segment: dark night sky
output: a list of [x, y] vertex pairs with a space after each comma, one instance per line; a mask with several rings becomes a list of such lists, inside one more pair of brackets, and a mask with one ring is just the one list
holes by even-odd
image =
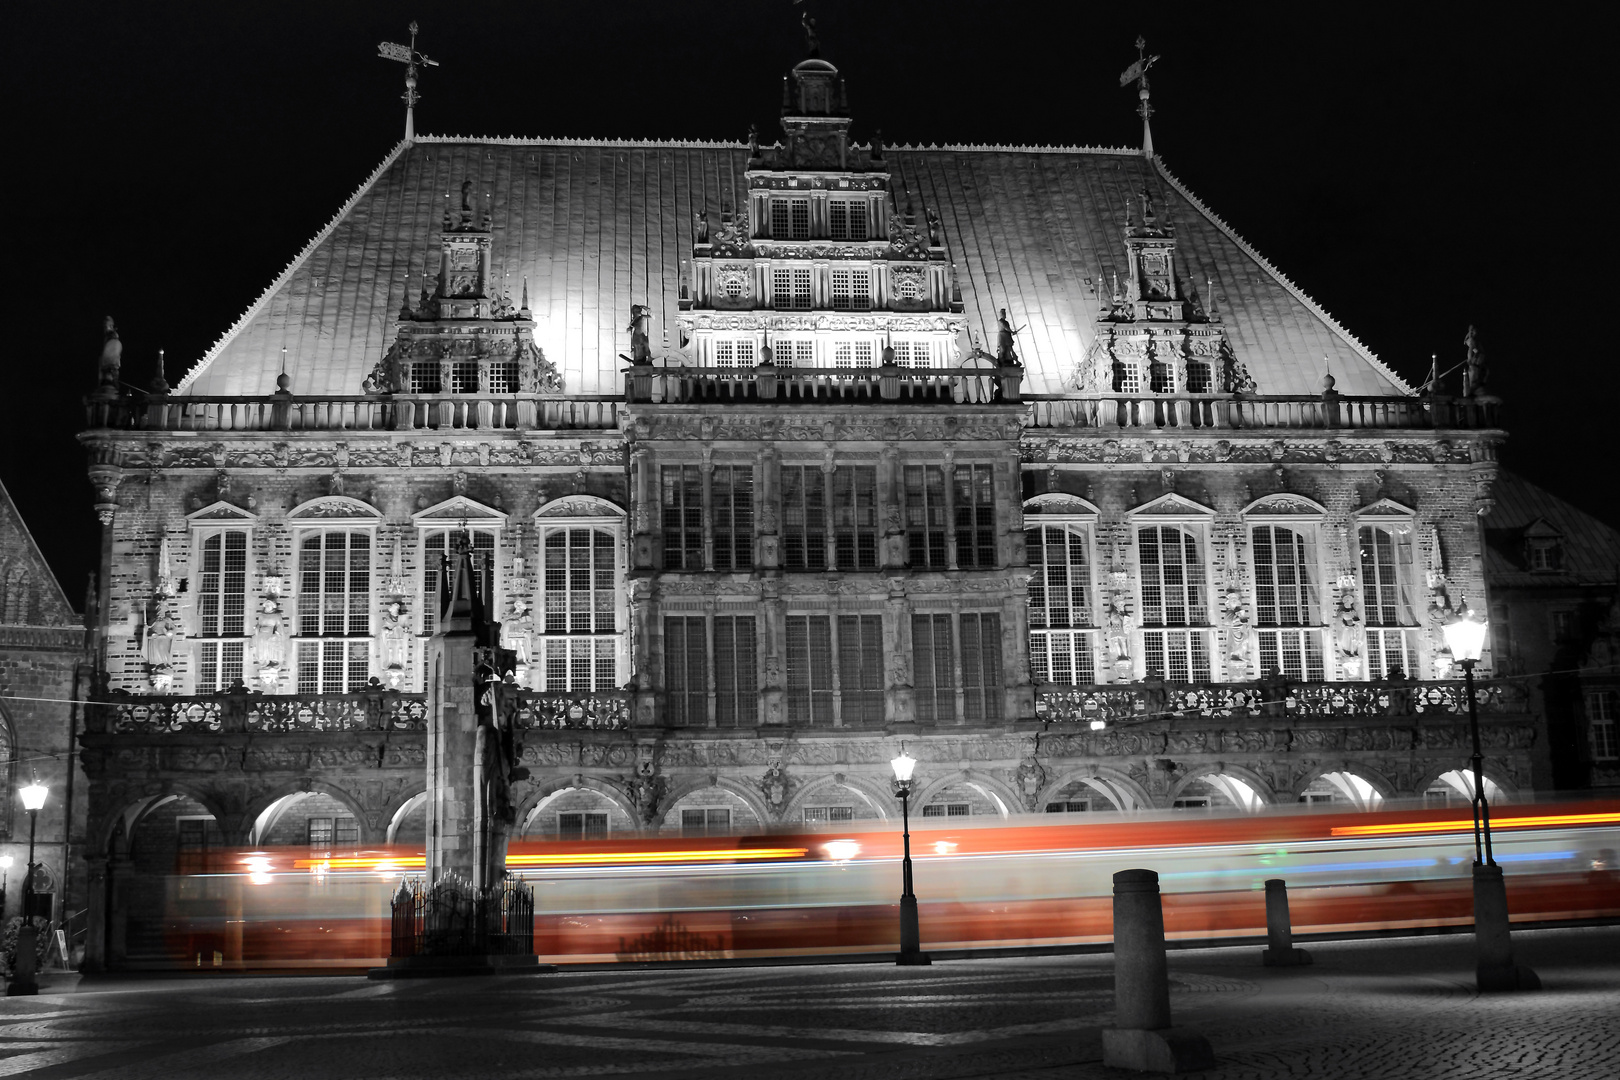
[[461, 3], [330, 0], [324, 3], [29, 4], [12, 9], [5, 72], [11, 121], [11, 338], [0, 473], [76, 605], [94, 561], [97, 529], [75, 435], [100, 349], [100, 317], [114, 314], [124, 343], [125, 379], [144, 384], [160, 346], [175, 382], [368, 175], [401, 135], [401, 66], [375, 57], [378, 40], [403, 41], [410, 17], [422, 23], [421, 48], [444, 65], [425, 74], [417, 128], [431, 134], [742, 139], [752, 121], [774, 138], [782, 72], [804, 54], [797, 22], [806, 5], [818, 21], [824, 52], [847, 76], [858, 139], [881, 127], [889, 141], [1138, 145], [1134, 94], [1117, 86], [1140, 32], [1163, 58], [1153, 74], [1155, 148], [1188, 186], [1408, 381], [1421, 381], [1431, 353], [1456, 364], [1468, 323], [1479, 323], [1511, 431], [1504, 461], [1555, 492], [1618, 524], [1608, 459], [1619, 399], [1611, 322], [1617, 287], [1601, 147], [1614, 141], [1610, 69], [1591, 13], [1577, 8], [1476, 6], [1410, 4], [1324, 14], [1325, 6], [1182, 5], [745, 0], [723, 2]]

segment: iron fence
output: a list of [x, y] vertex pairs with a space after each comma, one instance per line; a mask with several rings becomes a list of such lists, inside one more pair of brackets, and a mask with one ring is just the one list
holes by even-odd
[[532, 888], [512, 876], [481, 890], [452, 872], [430, 885], [420, 878], [403, 879], [392, 900], [391, 956], [532, 955], [534, 951], [533, 931], [534, 899]]

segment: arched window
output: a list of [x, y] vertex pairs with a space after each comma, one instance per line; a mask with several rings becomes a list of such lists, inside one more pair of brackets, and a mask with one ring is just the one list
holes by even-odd
[[363, 689], [370, 674], [371, 628], [371, 533], [362, 530], [326, 529], [301, 535], [298, 547], [298, 608], [297, 685], [298, 693], [338, 693]]
[[[438, 626], [441, 579], [446, 558], [455, 552], [455, 534], [461, 530], [453, 528], [425, 528], [421, 530], [422, 566], [421, 620], [423, 633], [432, 634]], [[496, 570], [496, 534], [493, 530], [472, 528], [467, 530], [475, 567], [479, 579], [476, 584], [487, 604], [492, 604], [495, 596]]]
[[1415, 577], [1412, 518], [1392, 504], [1381, 503], [1357, 521], [1357, 540], [1365, 633], [1367, 678], [1380, 680], [1396, 673], [1415, 679], [1421, 672], [1418, 652], [1417, 607], [1414, 601]]
[[1169, 493], [1132, 512], [1139, 591], [1138, 619], [1140, 627], [1141, 657], [1135, 669], [1139, 676], [1182, 682], [1206, 682], [1212, 679], [1213, 628], [1210, 615], [1209, 577], [1206, 565], [1210, 510]]
[[543, 507], [536, 515], [542, 562], [535, 626], [535, 652], [539, 689], [558, 691], [595, 691], [616, 689], [628, 679], [623, 547], [624, 519], [619, 508], [600, 500], [574, 496]]
[[1320, 591], [1321, 574], [1317, 542], [1324, 508], [1310, 500], [1285, 493], [1259, 499], [1244, 510], [1249, 523], [1250, 560], [1253, 571], [1253, 620], [1256, 630], [1258, 674], [1263, 678], [1279, 675], [1295, 680], [1322, 681], [1327, 677]]
[[1085, 517], [1037, 517], [1040, 508], [1032, 506], [1026, 512], [1026, 545], [1031, 573], [1028, 589], [1029, 616], [1029, 656], [1032, 680], [1037, 683], [1088, 684], [1097, 682], [1097, 618], [1092, 570], [1092, 519]]
[[209, 530], [194, 537], [196, 576], [196, 669], [194, 687], [199, 694], [222, 690], [243, 679], [246, 644], [249, 628], [247, 619], [248, 535], [247, 529]]

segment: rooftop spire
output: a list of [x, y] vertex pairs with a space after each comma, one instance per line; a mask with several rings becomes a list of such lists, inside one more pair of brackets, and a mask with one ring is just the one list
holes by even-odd
[[1138, 60], [1125, 70], [1120, 77], [1120, 83], [1122, 87], [1134, 82], [1138, 83], [1139, 106], [1137, 110], [1143, 121], [1142, 154], [1147, 157], [1152, 157], [1154, 152], [1151, 133], [1150, 120], [1153, 110], [1150, 103], [1150, 88], [1147, 73], [1149, 68], [1161, 58], [1157, 55], [1149, 56], [1145, 53], [1145, 38], [1139, 35], [1135, 42], [1139, 55]]
[[416, 38], [419, 31], [418, 23], [413, 20], [408, 27], [411, 37], [410, 46], [405, 46], [383, 41], [378, 45], [379, 57], [406, 64], [405, 89], [402, 99], [407, 106], [404, 138], [406, 142], [414, 142], [414, 107], [420, 96], [416, 89], [418, 82], [418, 65], [439, 66], [437, 62], [416, 50]]

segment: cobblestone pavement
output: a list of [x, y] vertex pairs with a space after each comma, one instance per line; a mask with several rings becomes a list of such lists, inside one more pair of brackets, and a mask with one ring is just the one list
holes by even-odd
[[[787, 1080], [1048, 1080], [1136, 1075], [1102, 1066], [1099, 1030], [1112, 1021], [1112, 956], [1086, 955], [959, 961], [906, 969], [883, 965], [571, 972], [523, 977], [370, 982], [352, 977], [213, 977], [49, 983], [41, 997], [0, 999], [0, 1074], [103, 1080], [206, 1078], [490, 1078], [605, 1076], [654, 1079], [783, 1077]], [[1207, 1078], [1532, 1077], [1615, 1080], [1620, 1063], [1620, 927], [1516, 932], [1516, 951], [1543, 977], [1543, 992], [1480, 997], [1473, 988], [1471, 936], [1313, 944], [1314, 967], [1281, 971], [1261, 968], [1256, 947], [1171, 952], [1174, 1021], [1208, 1036], [1220, 1063]]]

